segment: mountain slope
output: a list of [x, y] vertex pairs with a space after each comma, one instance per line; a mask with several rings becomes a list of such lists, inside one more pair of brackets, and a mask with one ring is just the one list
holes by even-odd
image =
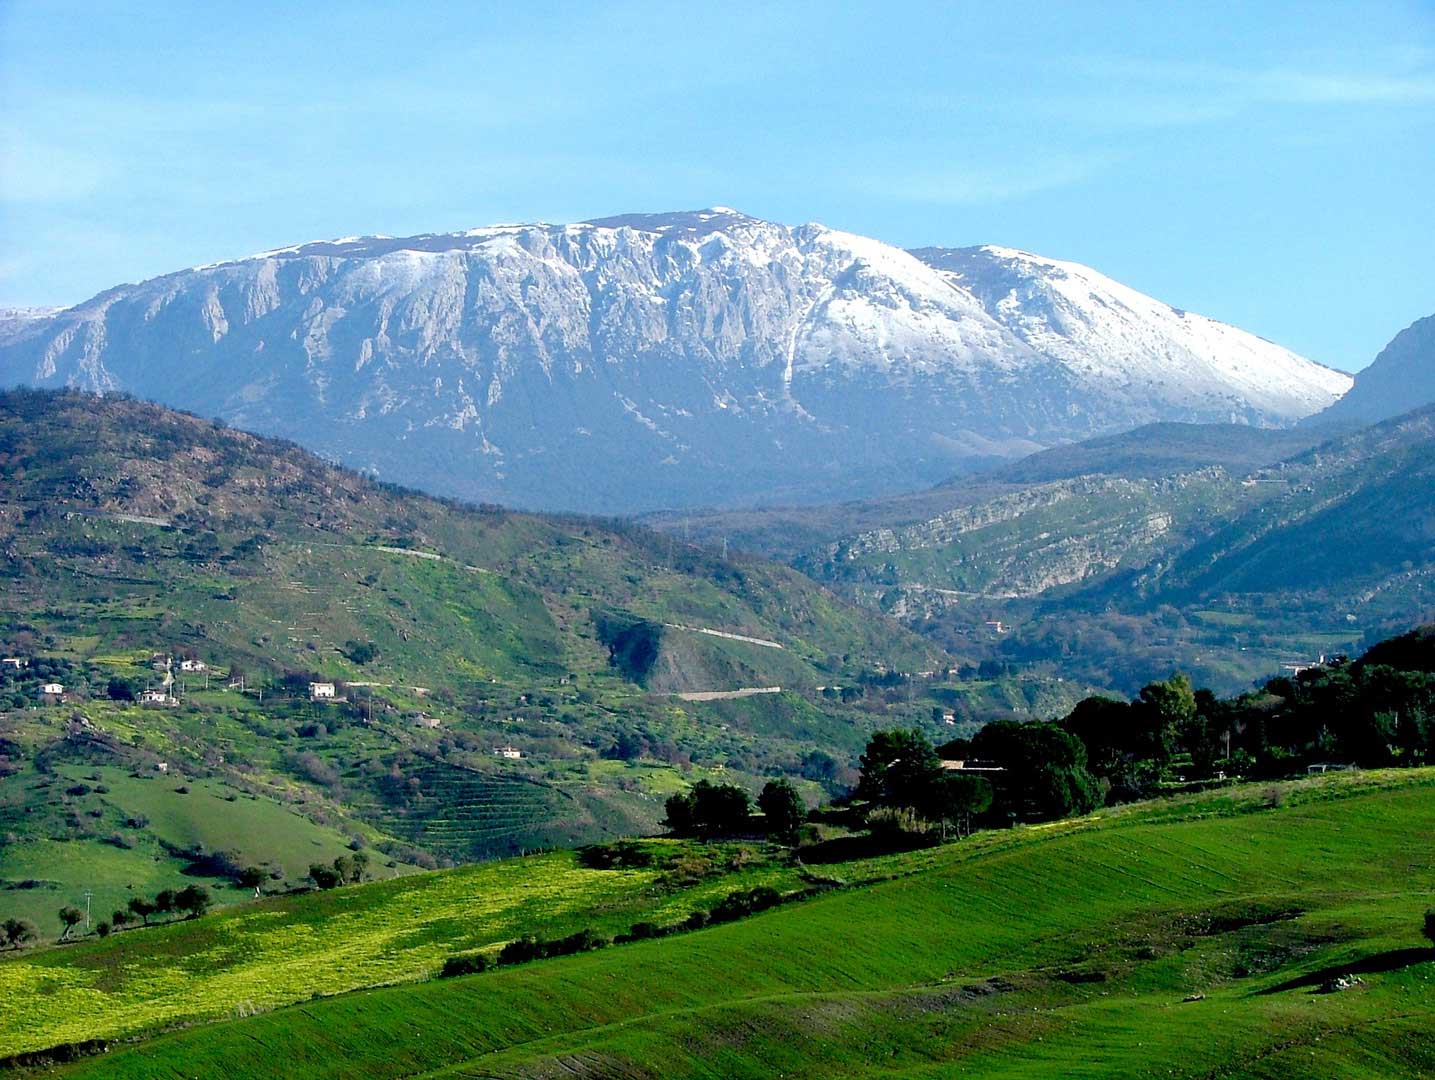
[[1359, 372], [1349, 393], [1309, 421], [1313, 423], [1332, 421], [1371, 423], [1395, 417], [1417, 407], [1435, 402], [1435, 315], [1418, 320], [1397, 335], [1368, 367]]
[[[18, 323], [0, 339], [0, 381], [127, 391], [292, 439], [390, 479], [460, 496], [533, 506], [626, 511], [719, 502], [804, 502], [917, 488], [972, 465], [1154, 420], [1213, 420], [1284, 425], [1330, 404], [1349, 380], [1240, 331], [1170, 309], [1081, 268], [990, 249], [912, 253], [818, 225], [784, 226], [716, 208], [679, 214], [635, 215], [580, 224], [504, 226], [400, 239], [373, 237], [307, 244], [117, 287], [67, 311]], [[1025, 298], [1011, 307], [1014, 274]]]
[[[1243, 473], [1212, 467], [1156, 477], [1097, 475], [1040, 481], [970, 502], [953, 497], [954, 508], [905, 526], [870, 529], [795, 557], [794, 563], [848, 595], [902, 616], [959, 651], [968, 652], [985, 639], [993, 657], [1024, 663], [1055, 663], [1064, 673], [1127, 690], [1164, 669], [1177, 667], [1222, 690], [1237, 688], [1282, 663], [1307, 663], [1320, 653], [1348, 652], [1407, 623], [1429, 618], [1435, 598], [1435, 408], [1426, 408], [1382, 424], [1329, 439], [1302, 453]], [[995, 639], [986, 625], [998, 619], [1005, 627]]]
[[1035, 485], [1093, 477], [1106, 477], [1141, 483], [1217, 467], [1240, 477], [1306, 450], [1341, 432], [1343, 424], [1303, 425], [1296, 428], [1271, 429], [1239, 424], [1198, 424], [1163, 422], [1042, 451], [1012, 462], [955, 477], [926, 490], [870, 500], [806, 507], [775, 507], [690, 513], [672, 512], [649, 515], [644, 519], [658, 528], [714, 548], [726, 542], [750, 552], [789, 562], [857, 534], [916, 526], [949, 512], [1020, 493]]
[[[627, 524], [460, 506], [367, 481], [295, 447], [134, 400], [28, 389], [0, 394], [0, 654], [15, 661], [0, 670], [0, 887], [39, 881], [19, 898], [41, 905], [60, 887], [93, 888], [98, 902], [123, 901], [123, 890], [224, 850], [297, 878], [314, 857], [334, 858], [349, 842], [381, 849], [397, 869], [434, 860], [459, 861], [654, 829], [681, 769], [760, 787], [760, 777], [786, 771], [815, 793], [823, 782], [837, 789], [875, 723], [930, 724], [948, 658], [900, 626], [850, 606], [791, 569], [737, 553], [727, 559]], [[1076, 688], [1016, 681], [964, 696], [964, 717], [1004, 708], [1058, 708]], [[781, 691], [731, 700], [691, 700], [681, 694], [726, 694], [751, 688]], [[336, 701], [310, 700], [312, 682], [332, 683]]]

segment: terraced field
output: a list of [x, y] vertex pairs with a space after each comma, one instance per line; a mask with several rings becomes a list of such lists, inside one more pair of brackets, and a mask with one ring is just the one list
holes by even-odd
[[390, 832], [432, 851], [463, 861], [581, 843], [585, 835], [592, 835], [596, 815], [616, 832], [656, 832], [661, 809], [651, 800], [610, 795], [602, 802], [584, 797], [582, 791], [570, 791], [522, 777], [477, 772], [436, 762], [418, 769], [409, 778], [418, 793], [403, 807], [381, 809], [372, 818]]
[[[67, 1075], [116, 1077], [271, 1076], [277, 1061], [306, 1076], [523, 1076], [722, 1077], [939, 1076], [1414, 1077], [1435, 1066], [1435, 958], [1418, 929], [1435, 887], [1435, 769], [1336, 777], [1154, 803], [1058, 824], [985, 834], [962, 844], [860, 864], [862, 874], [887, 880], [790, 905], [737, 924], [469, 977], [372, 990], [168, 1035], [73, 1066]], [[52, 952], [45, 978], [66, 981], [85, 966], [79, 949]], [[1363, 982], [1347, 993], [1313, 993], [1335, 973], [1356, 973]], [[198, 955], [188, 962], [200, 993], [217, 978]], [[0, 965], [6, 1003], [26, 997], [7, 965]], [[503, 868], [555, 864], [521, 860]], [[350, 890], [407, 888], [406, 882]], [[40, 957], [10, 963], [27, 971]]]

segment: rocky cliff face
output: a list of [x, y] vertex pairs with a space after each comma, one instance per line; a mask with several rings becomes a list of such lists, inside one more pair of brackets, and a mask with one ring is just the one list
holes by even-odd
[[817, 225], [786, 227], [716, 208], [690, 213], [630, 216], [568, 226], [505, 226], [401, 239], [370, 237], [306, 244], [113, 289], [66, 311], [16, 320], [0, 336], [0, 382], [121, 390], [295, 440], [387, 479], [464, 497], [548, 508], [620, 511], [729, 502], [813, 501], [919, 487], [977, 463], [1155, 419], [1214, 419], [1283, 425], [1324, 407], [1345, 390], [1349, 379], [1236, 330], [1170, 310], [1083, 269], [998, 251], [910, 253]]

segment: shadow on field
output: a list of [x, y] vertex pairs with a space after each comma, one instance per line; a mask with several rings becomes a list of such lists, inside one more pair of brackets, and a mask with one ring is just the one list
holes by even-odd
[[1414, 964], [1435, 961], [1435, 948], [1413, 947], [1382, 952], [1343, 964], [1332, 965], [1256, 992], [1256, 997], [1309, 987], [1317, 990], [1329, 981], [1344, 976], [1385, 973], [1399, 970]]
[[869, 833], [834, 838], [800, 848], [797, 854], [802, 863], [816, 865], [844, 862], [913, 850], [933, 846], [934, 842], [921, 839], [902, 841], [873, 836]]

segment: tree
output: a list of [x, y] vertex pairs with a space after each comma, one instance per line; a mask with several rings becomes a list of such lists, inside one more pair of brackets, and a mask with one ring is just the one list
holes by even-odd
[[968, 773], [954, 772], [945, 774], [934, 787], [934, 804], [926, 809], [929, 816], [945, 825], [949, 823], [956, 826], [959, 836], [971, 835], [973, 819], [991, 809], [994, 799], [994, 792], [991, 783], [984, 777]]
[[691, 793], [680, 793], [672, 794], [665, 802], [665, 815], [664, 826], [675, 836], [683, 837], [694, 835], [694, 800]]
[[158, 892], [154, 899], [154, 908], [157, 913], [166, 915], [175, 911], [176, 905], [176, 894], [174, 890], [165, 889]]
[[192, 884], [182, 889], [175, 897], [175, 909], [187, 913], [187, 917], [191, 919], [197, 918], [206, 913], [212, 902], [212, 897], [208, 889], [200, 885]]
[[1435, 946], [1435, 909], [1425, 911], [1422, 931], [1425, 937]]
[[373, 643], [351, 639], [345, 644], [345, 653], [348, 659], [359, 665], [365, 665], [371, 662], [377, 655], [377, 650]]
[[65, 906], [59, 910], [58, 917], [62, 925], [62, 932], [59, 940], [63, 941], [67, 940], [72, 930], [84, 917], [84, 913], [73, 906]]
[[670, 831], [676, 836], [694, 836], [706, 839], [743, 833], [749, 828], [751, 804], [747, 793], [737, 786], [728, 784], [715, 784], [706, 780], [699, 780], [687, 793], [671, 796], [666, 803], [667, 818], [666, 823]]
[[861, 758], [861, 779], [858, 786], [858, 795], [881, 805], [916, 808], [929, 798], [932, 786], [941, 775], [941, 763], [931, 743], [924, 734], [916, 730], [882, 730], [872, 735]]
[[353, 879], [356, 883], [365, 881], [370, 861], [370, 857], [366, 852], [358, 851], [353, 854], [351, 858], [354, 870], [353, 875]]
[[149, 925], [149, 918], [156, 912], [156, 905], [145, 897], [133, 897], [127, 903], [127, 907], [132, 914], [140, 918], [145, 926]]
[[1016, 817], [1026, 820], [1048, 820], [1089, 811], [1101, 802], [1101, 789], [1086, 768], [1086, 751], [1082, 741], [1053, 724], [1037, 722], [996, 721], [983, 727], [973, 739], [973, 750], [979, 756], [993, 761], [1004, 770], [998, 777], [997, 799], [999, 806]]
[[342, 880], [332, 867], [321, 864], [311, 864], [308, 870], [308, 876], [317, 888], [324, 890], [331, 889], [342, 884]]
[[356, 881], [356, 870], [354, 861], [351, 857], [341, 855], [334, 859], [332, 865], [334, 872], [338, 879], [338, 884], [348, 884]]
[[1197, 717], [1197, 704], [1194, 690], [1188, 676], [1178, 673], [1166, 681], [1149, 684], [1141, 690], [1138, 711], [1143, 713], [1146, 756], [1162, 767], [1168, 764], [1174, 751], [1178, 732], [1190, 725]]
[[111, 932], [111, 927], [109, 923], [105, 921], [100, 921], [95, 928], [95, 932], [102, 938], [108, 937]]
[[764, 787], [758, 797], [758, 806], [764, 816], [768, 835], [774, 839], [784, 843], [796, 842], [798, 830], [807, 818], [807, 808], [801, 796], [792, 784], [784, 778], [770, 780]]
[[18, 949], [27, 942], [33, 940], [36, 936], [36, 928], [27, 920], [12, 918], [7, 918], [0, 926], [0, 934], [9, 948], [13, 950]]
[[261, 888], [266, 876], [262, 868], [255, 866], [247, 866], [241, 870], [238, 876], [238, 883], [241, 887], [252, 889], [256, 900], [261, 897]]
[[113, 929], [117, 931], [121, 929], [131, 921], [131, 915], [126, 909], [118, 909], [112, 913], [110, 920]]
[[130, 680], [119, 677], [113, 677], [108, 680], [106, 691], [107, 695], [111, 700], [120, 701], [134, 701], [136, 697], [134, 685]]

